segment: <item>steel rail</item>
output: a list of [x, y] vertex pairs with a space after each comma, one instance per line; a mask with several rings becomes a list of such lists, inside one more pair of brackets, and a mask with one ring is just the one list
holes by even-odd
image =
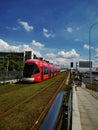
[[[69, 79], [69, 76], [67, 77], [67, 80], [66, 80], [66, 78], [62, 82], [58, 89], [56, 90], [55, 94], [52, 97], [49, 102], [47, 104], [39, 116], [38, 117], [34, 124], [32, 125], [32, 127], [30, 128], [30, 130], [37, 130], [39, 126], [39, 124], [38, 124], [44, 117], [45, 116], [49, 109], [55, 99], [58, 93], [64, 84], [64, 83], [66, 84], [66, 82], [68, 82]], [[65, 82], [65, 81], [67, 81]]]

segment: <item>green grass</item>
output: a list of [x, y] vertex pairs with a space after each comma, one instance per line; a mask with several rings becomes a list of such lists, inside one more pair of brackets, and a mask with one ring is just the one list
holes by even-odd
[[[31, 101], [26, 103], [27, 104], [23, 104], [16, 109], [15, 112], [13, 112], [6, 116], [1, 118], [0, 121], [0, 130], [28, 130], [32, 124], [33, 121], [39, 114], [44, 107], [46, 103], [49, 99], [48, 99], [50, 95], [49, 93], [45, 94], [47, 95], [46, 97], [35, 99], [37, 100], [32, 103], [32, 99]], [[65, 75], [66, 76], [65, 72], [64, 72], [48, 80], [46, 80], [40, 83], [30, 84], [10, 84], [0, 85], [0, 92], [1, 90], [0, 97], [0, 113], [4, 113], [2, 112], [6, 111], [12, 107], [18, 104], [30, 96], [34, 94], [41, 89], [45, 87], [54, 81]], [[64, 85], [61, 91], [66, 89], [66, 85]], [[33, 113], [33, 111], [36, 111], [36, 113]], [[37, 111], [34, 109], [38, 108]]]
[[[46, 102], [45, 104], [45, 99], [43, 103], [41, 99], [36, 100], [38, 101], [33, 102], [33, 105], [32, 102], [30, 102], [19, 107], [17, 109], [14, 113], [12, 113], [6, 117], [2, 118], [4, 119], [0, 121], [1, 127], [2, 128], [6, 130], [12, 130], [10, 129], [15, 130], [27, 130], [25, 129], [29, 130], [30, 128], [31, 125], [32, 127], [32, 122], [34, 122], [33, 120], [37, 117], [42, 109], [41, 107], [45, 106]], [[36, 107], [37, 109], [36, 113], [33, 113], [33, 110], [34, 112]], [[3, 123], [3, 127], [2, 125]]]
[[2, 92], [0, 96], [0, 114], [6, 111], [10, 108], [16, 105], [20, 102], [21, 102], [27, 98], [28, 97], [34, 94], [39, 90], [43, 88], [55, 80], [57, 80], [60, 76], [64, 74], [64, 73], [61, 74], [48, 80], [46, 80], [40, 83], [30, 84], [11, 84], [1, 85], [0, 87], [0, 91]]

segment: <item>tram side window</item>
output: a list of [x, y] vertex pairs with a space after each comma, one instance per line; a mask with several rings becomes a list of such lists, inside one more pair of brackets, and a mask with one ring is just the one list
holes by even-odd
[[43, 73], [46, 74], [48, 74], [48, 68], [46, 67], [43, 68]]
[[38, 67], [35, 63], [33, 66], [32, 72], [33, 70], [33, 74], [36, 74], [40, 72]]
[[53, 67], [52, 69], [51, 67], [51, 73], [55, 72], [54, 71]]

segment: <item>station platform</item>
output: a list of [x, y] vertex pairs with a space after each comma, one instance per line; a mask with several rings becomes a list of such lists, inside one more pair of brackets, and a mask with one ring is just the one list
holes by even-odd
[[98, 130], [98, 92], [94, 92], [91, 90], [89, 90], [86, 88], [84, 83], [83, 82], [81, 87], [77, 87], [77, 89], [76, 91], [74, 85], [73, 88], [73, 99], [72, 103], [73, 101], [72, 110], [72, 130]]

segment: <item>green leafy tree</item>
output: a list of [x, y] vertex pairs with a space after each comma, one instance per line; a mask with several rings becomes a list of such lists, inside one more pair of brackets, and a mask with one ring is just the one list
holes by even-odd
[[11, 54], [7, 55], [7, 57], [3, 59], [0, 63], [0, 70], [7, 70], [8, 69], [10, 71], [17, 70], [18, 71], [22, 71], [23, 69], [23, 62], [20, 57], [14, 54]]

